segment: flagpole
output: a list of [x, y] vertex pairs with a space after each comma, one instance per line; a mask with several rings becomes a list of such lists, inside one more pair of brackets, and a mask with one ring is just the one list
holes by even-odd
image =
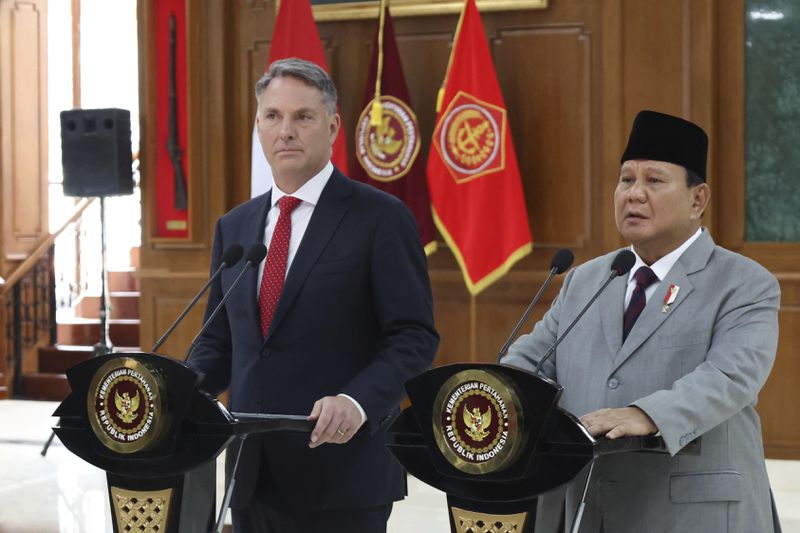
[[380, 0], [379, 28], [378, 33], [378, 53], [376, 73], [375, 92], [372, 107], [370, 114], [370, 124], [373, 126], [380, 126], [382, 119], [382, 106], [380, 98], [381, 92], [381, 85], [383, 62], [384, 57], [383, 46], [383, 39], [385, 20], [385, 15], [387, 0]]
[[469, 0], [465, 0], [457, 25], [454, 36], [453, 43], [446, 70], [444, 79], [437, 95], [436, 110], [437, 114], [441, 111], [446, 85], [452, 63], [457, 42], [459, 37], [463, 19], [465, 15], [467, 4]]
[[471, 362], [478, 362], [477, 345], [477, 313], [476, 296], [470, 292], [470, 352], [469, 356]]

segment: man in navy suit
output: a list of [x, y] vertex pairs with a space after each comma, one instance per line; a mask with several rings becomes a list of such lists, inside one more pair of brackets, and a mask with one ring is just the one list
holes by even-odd
[[[226, 247], [264, 242], [269, 252], [259, 269], [251, 269], [200, 341], [190, 365], [205, 374], [203, 386], [214, 395], [229, 389], [231, 411], [309, 415], [316, 423], [311, 434], [277, 433], [248, 438], [243, 446], [232, 503], [234, 527], [237, 532], [384, 532], [392, 504], [405, 496], [405, 474], [384, 446], [384, 432], [403, 395], [403, 383], [430, 367], [438, 344], [426, 260], [412, 214], [398, 199], [349, 179], [331, 165], [332, 144], [340, 128], [335, 87], [329, 76], [315, 64], [296, 59], [276, 61], [256, 86], [258, 131], [260, 142], [273, 173], [275, 186], [270, 191], [233, 209], [217, 222], [211, 269], [216, 270]], [[214, 309], [239, 272], [230, 268], [212, 287], [206, 314]]]

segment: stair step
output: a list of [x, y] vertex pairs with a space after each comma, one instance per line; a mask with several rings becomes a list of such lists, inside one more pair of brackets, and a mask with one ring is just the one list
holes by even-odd
[[[109, 295], [111, 310], [111, 319], [139, 319], [139, 293], [132, 291], [120, 292], [110, 292]], [[76, 305], [75, 308], [76, 316], [84, 318], [99, 318], [100, 299], [100, 295], [84, 295]]]
[[134, 274], [134, 268], [109, 271], [108, 274], [108, 289], [109, 293], [116, 292], [139, 292], [139, 286], [138, 279]]
[[66, 346], [56, 345], [54, 346], [47, 346], [39, 348], [39, 367], [38, 369], [40, 373], [63, 373], [70, 367], [91, 357], [92, 355], [92, 346]]
[[[100, 340], [100, 319], [85, 319], [77, 318], [57, 324], [57, 338], [60, 345], [75, 345], [92, 346]], [[140, 321], [136, 319], [110, 319], [109, 324], [109, 335], [112, 344], [122, 346], [139, 346], [139, 333]]]
[[23, 376], [23, 385], [22, 396], [27, 399], [36, 400], [62, 401], [71, 392], [69, 384], [64, 374], [54, 373], [32, 373]]
[[[93, 346], [88, 346], [64, 345], [58, 344], [54, 346], [45, 346], [39, 348], [39, 373], [63, 373], [70, 367], [92, 357], [94, 352]], [[139, 352], [139, 347], [131, 347], [113, 346], [114, 352]]]

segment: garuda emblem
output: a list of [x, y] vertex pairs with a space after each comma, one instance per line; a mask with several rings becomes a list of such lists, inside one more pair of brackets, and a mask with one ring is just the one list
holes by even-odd
[[129, 424], [135, 420], [138, 416], [137, 412], [140, 404], [140, 398], [138, 390], [132, 399], [130, 398], [129, 393], [125, 391], [121, 396], [117, 390], [114, 400], [117, 411], [117, 415], [124, 423]]
[[485, 413], [481, 413], [479, 407], [474, 407], [470, 412], [465, 405], [463, 412], [463, 418], [466, 428], [465, 433], [474, 441], [479, 442], [486, 438], [489, 434], [488, 427], [490, 426], [492, 418], [491, 413], [491, 408], [487, 407]]

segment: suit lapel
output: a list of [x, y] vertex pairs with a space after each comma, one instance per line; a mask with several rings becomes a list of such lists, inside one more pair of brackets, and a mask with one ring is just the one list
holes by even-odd
[[349, 204], [346, 200], [352, 193], [352, 187], [347, 178], [335, 169], [324, 189], [315, 208], [297, 252], [292, 262], [274, 315], [267, 335], [264, 342], [267, 342], [288, 311], [300, 290], [306, 278], [338, 227], [341, 220], [349, 208]]
[[[617, 368], [658, 329], [668, 317], [675, 313], [685, 298], [693, 291], [693, 287], [681, 264], [677, 262], [650, 298], [622, 346], [614, 363]], [[669, 288], [673, 284], [678, 286], [679, 290], [676, 299], [669, 307], [667, 313], [663, 312], [664, 299]], [[620, 321], [620, 330], [622, 329]]]
[[[652, 295], [614, 360], [614, 370], [623, 364], [638, 348], [642, 346], [669, 317], [677, 312], [681, 304], [694, 289], [689, 276], [705, 268], [715, 245], [708, 232], [705, 228], [701, 235], [681, 256], [660, 284], [656, 292]], [[663, 312], [664, 299], [669, 288], [673, 284], [679, 287], [679, 292], [675, 300], [669, 307], [667, 313]], [[617, 324], [621, 338], [622, 317]]]
[[611, 283], [600, 297], [597, 304], [601, 317], [604, 332], [608, 345], [612, 360], [619, 351], [622, 344], [622, 326], [624, 306], [624, 299], [628, 275], [616, 277]]
[[[244, 299], [244, 303], [246, 307], [246, 317], [252, 317], [253, 323], [253, 328], [260, 334], [260, 327], [258, 303], [258, 294], [259, 288], [257, 287], [259, 270], [262, 265], [258, 264], [248, 270], [241, 282], [245, 286], [241, 289], [247, 295]], [[264, 235], [266, 227], [266, 218], [271, 206], [271, 190], [263, 195], [264, 201], [260, 208], [256, 213], [256, 219], [250, 224], [246, 225], [242, 233], [241, 241], [247, 253], [248, 247], [256, 243], [262, 243], [264, 240]]]

